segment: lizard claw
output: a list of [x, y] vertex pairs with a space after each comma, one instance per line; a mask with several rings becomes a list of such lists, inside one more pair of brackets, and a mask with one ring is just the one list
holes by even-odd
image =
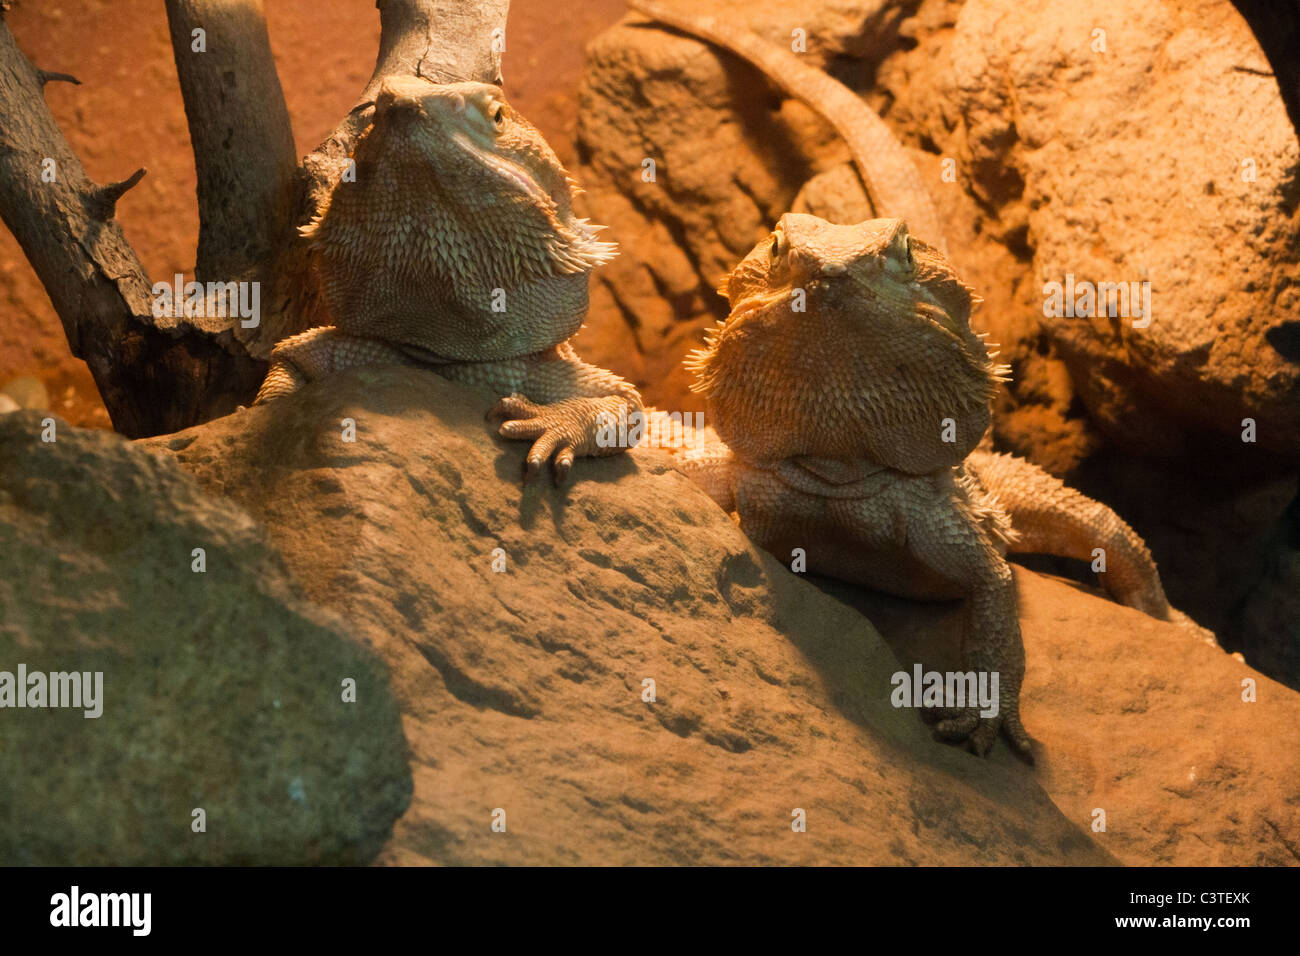
[[1032, 743], [1020, 719], [1018, 712], [1001, 713], [992, 717], [982, 717], [977, 707], [965, 708], [935, 708], [934, 711], [940, 718], [934, 729], [937, 736], [948, 741], [966, 741], [968, 749], [978, 756], [986, 756], [991, 749], [1001, 731], [1015, 751], [1033, 763]]
[[544, 405], [537, 404], [517, 393], [501, 399], [487, 414], [490, 419], [504, 418], [498, 433], [508, 439], [534, 441], [526, 459], [525, 484], [535, 479], [548, 461], [553, 460], [553, 472], [556, 486], [562, 485], [569, 476], [575, 457], [608, 454], [609, 450], [598, 448], [595, 437], [597, 414], [608, 410], [609, 400], [581, 397]]

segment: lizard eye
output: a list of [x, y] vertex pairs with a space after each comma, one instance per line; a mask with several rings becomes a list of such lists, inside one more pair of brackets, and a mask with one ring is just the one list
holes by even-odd
[[781, 231], [779, 229], [773, 232], [769, 248], [770, 261], [774, 262], [779, 258], [783, 250], [782, 237]]
[[899, 230], [890, 243], [885, 256], [884, 264], [886, 271], [897, 274], [905, 274], [913, 272], [915, 268], [912, 237], [903, 230]]
[[492, 111], [492, 121], [499, 130], [504, 125], [504, 112], [502, 106], [499, 104], [495, 104]]

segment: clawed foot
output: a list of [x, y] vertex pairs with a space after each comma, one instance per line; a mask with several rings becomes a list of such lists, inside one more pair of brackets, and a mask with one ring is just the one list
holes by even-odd
[[944, 740], [955, 741], [965, 740], [970, 751], [979, 756], [986, 756], [996, 740], [1000, 729], [1016, 752], [1033, 764], [1032, 743], [1022, 723], [1017, 709], [991, 717], [981, 716], [979, 707], [965, 708], [937, 708], [933, 711], [940, 718], [934, 729], [937, 736]]
[[554, 484], [561, 485], [567, 479], [575, 457], [609, 454], [620, 449], [599, 447], [596, 441], [598, 420], [602, 413], [615, 414], [621, 400], [616, 398], [573, 398], [551, 404], [540, 405], [519, 394], [513, 394], [500, 400], [488, 413], [489, 419], [505, 419], [499, 430], [503, 438], [534, 441], [526, 460], [525, 483], [535, 479], [546, 463], [553, 459]]

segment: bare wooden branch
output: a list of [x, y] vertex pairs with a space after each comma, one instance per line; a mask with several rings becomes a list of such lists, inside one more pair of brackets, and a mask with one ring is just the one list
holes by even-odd
[[247, 358], [229, 333], [215, 337], [173, 317], [154, 318], [151, 285], [143, 267], [111, 216], [112, 203], [144, 173], [105, 187], [93, 183], [66, 142], [44, 100], [40, 73], [21, 53], [0, 16], [0, 216], [22, 246], [62, 322], [73, 354], [87, 361], [116, 430], [133, 437], [173, 431], [232, 410], [242, 392], [255, 388], [264, 366]]
[[167, 0], [166, 6], [172, 45], [195, 158], [200, 225], [195, 274], [200, 281], [236, 277], [255, 265], [265, 262], [282, 236], [291, 210], [297, 161], [289, 116], [271, 51], [262, 0]]
[[121, 196], [140, 181], [146, 173], [146, 169], [142, 167], [126, 179], [95, 188], [88, 199], [87, 210], [95, 218], [101, 221], [106, 222], [114, 216], [117, 202]]
[[54, 81], [69, 82], [75, 85], [81, 85], [79, 79], [70, 74], [58, 72], [52, 72], [38, 69], [37, 73], [39, 81], [42, 87], [49, 83]]

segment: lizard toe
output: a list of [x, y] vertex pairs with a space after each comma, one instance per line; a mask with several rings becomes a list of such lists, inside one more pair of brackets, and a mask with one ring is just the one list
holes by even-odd
[[935, 732], [941, 739], [956, 741], [968, 738], [980, 724], [980, 718], [975, 708], [961, 709], [954, 708], [945, 710], [955, 715], [940, 720], [935, 726]]
[[542, 411], [541, 407], [532, 402], [522, 395], [515, 393], [502, 398], [488, 411], [487, 416], [488, 420], [501, 419], [532, 419], [537, 417]]
[[544, 428], [541, 434], [531, 448], [526, 460], [525, 483], [534, 480], [556, 453], [558, 448], [561, 455], [568, 446], [563, 434], [552, 428]]
[[1016, 752], [1033, 762], [1032, 741], [1025, 729], [1017, 713], [1007, 713], [1002, 725], [1002, 731]]
[[522, 420], [510, 420], [503, 423], [497, 431], [501, 436], [508, 439], [525, 440], [535, 440], [541, 437], [546, 431], [545, 423], [536, 419], [526, 419]]
[[968, 749], [976, 755], [982, 757], [987, 755], [996, 741], [998, 736], [1001, 718], [985, 718], [980, 720], [977, 726], [967, 740]]
[[570, 445], [566, 445], [556, 454], [553, 467], [556, 487], [562, 486], [567, 480], [575, 458], [575, 449]]

